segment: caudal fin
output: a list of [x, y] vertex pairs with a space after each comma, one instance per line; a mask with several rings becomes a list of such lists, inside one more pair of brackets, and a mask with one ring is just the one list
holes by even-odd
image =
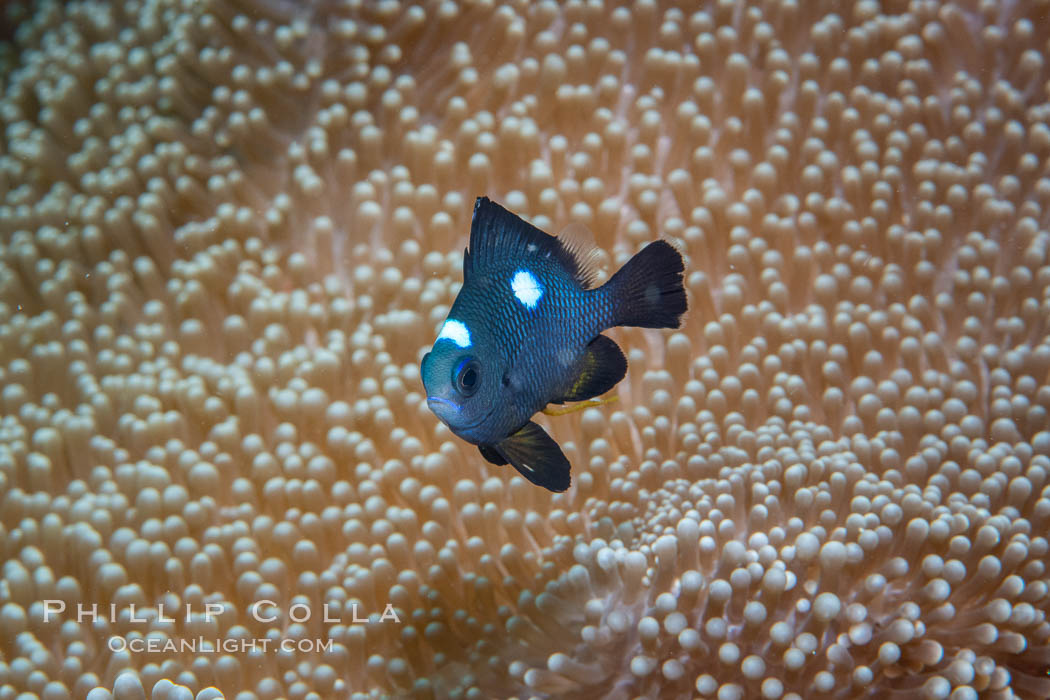
[[615, 325], [655, 328], [679, 328], [681, 315], [687, 310], [687, 300], [683, 284], [684, 263], [679, 252], [666, 241], [658, 240], [649, 244], [620, 268], [604, 286], [610, 291]]

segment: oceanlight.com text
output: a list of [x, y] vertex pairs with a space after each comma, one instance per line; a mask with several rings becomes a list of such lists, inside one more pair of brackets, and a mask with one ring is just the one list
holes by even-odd
[[312, 653], [332, 651], [334, 642], [330, 639], [283, 639], [277, 640], [268, 638], [250, 639], [206, 639], [201, 637], [184, 639], [173, 639], [154, 636], [138, 637], [113, 636], [108, 639], [107, 646], [113, 652], [129, 651], [135, 653], [190, 653], [197, 654], [220, 653], [226, 654], [275, 651]]

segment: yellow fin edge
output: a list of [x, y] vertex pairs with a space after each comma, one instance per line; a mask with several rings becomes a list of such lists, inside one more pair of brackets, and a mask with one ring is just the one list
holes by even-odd
[[583, 410], [587, 408], [600, 406], [618, 401], [618, 395], [614, 394], [606, 397], [588, 399], [571, 405], [557, 408], [553, 408], [549, 405], [542, 410], [545, 415], [552, 416], [560, 416]]

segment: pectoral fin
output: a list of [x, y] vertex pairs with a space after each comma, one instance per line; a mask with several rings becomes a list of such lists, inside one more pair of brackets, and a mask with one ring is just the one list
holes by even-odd
[[495, 450], [527, 479], [531, 482], [555, 492], [565, 491], [570, 484], [570, 464], [558, 445], [539, 425], [530, 421], [516, 432], [495, 446]]
[[554, 403], [563, 403], [569, 401], [581, 401], [605, 394], [626, 376], [627, 361], [617, 344], [605, 335], [598, 335], [588, 345], [575, 367], [575, 379], [565, 395], [556, 399]]
[[588, 399], [569, 406], [558, 408], [545, 407], [542, 411], [545, 415], [552, 416], [560, 416], [584, 410], [588, 408], [614, 403], [619, 399], [616, 393], [605, 397]]
[[482, 456], [489, 462], [500, 467], [509, 463], [497, 452], [495, 448], [489, 445], [478, 445], [478, 448]]

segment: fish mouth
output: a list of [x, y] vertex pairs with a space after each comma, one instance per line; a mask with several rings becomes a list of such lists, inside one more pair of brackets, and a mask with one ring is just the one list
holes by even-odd
[[448, 418], [462, 413], [462, 405], [451, 400], [436, 396], [427, 396], [427, 400], [428, 408], [443, 422], [456, 433], [466, 430], [476, 428], [488, 419], [494, 409], [491, 410], [477, 420], [469, 424], [459, 424], [453, 425]]
[[428, 406], [433, 412], [438, 413], [436, 409], [437, 406], [448, 406], [455, 410], [458, 413], [462, 411], [462, 406], [450, 400], [435, 396], [428, 396], [427, 399]]

